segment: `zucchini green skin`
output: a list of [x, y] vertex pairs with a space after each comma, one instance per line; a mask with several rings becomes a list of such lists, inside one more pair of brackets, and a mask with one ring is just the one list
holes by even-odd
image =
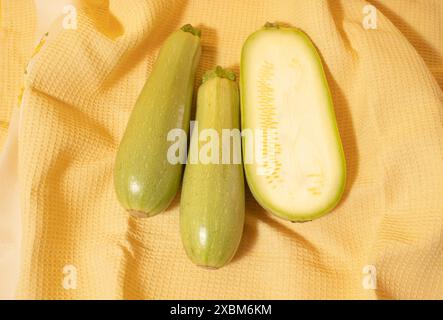
[[[244, 44], [242, 51], [240, 70], [241, 79], [240, 84], [241, 98], [242, 130], [251, 128], [248, 120], [246, 109], [249, 102], [246, 91], [248, 78], [247, 53], [252, 43], [260, 37], [266, 34], [278, 33], [283, 34], [290, 34], [302, 40], [316, 62], [318, 74], [324, 88], [324, 92], [327, 102], [327, 113], [332, 124], [331, 134], [335, 139], [338, 157], [338, 164], [337, 169], [340, 173], [341, 177], [334, 194], [329, 203], [318, 210], [312, 212], [290, 211], [283, 209], [280, 203], [269, 197], [263, 190], [257, 180], [253, 165], [249, 164], [244, 164], [246, 179], [249, 187], [254, 197], [261, 206], [269, 212], [280, 218], [294, 222], [304, 222], [313, 220], [321, 217], [333, 210], [339, 202], [345, 190], [346, 178], [346, 162], [339, 132], [336, 122], [332, 98], [320, 56], [310, 38], [301, 30], [297, 28], [292, 28], [282, 27], [275, 24], [267, 23], [263, 28], [251, 34]], [[246, 153], [245, 143], [243, 143], [243, 152], [244, 158], [246, 158], [245, 151]], [[282, 148], [291, 148], [291, 145], [282, 145]]]
[[[244, 181], [242, 164], [221, 164], [203, 164], [199, 161], [194, 164], [188, 161], [185, 171], [182, 189], [180, 208], [180, 228], [183, 245], [188, 256], [193, 263], [199, 266], [212, 269], [220, 268], [227, 264], [235, 254], [242, 236], [245, 216], [245, 204]], [[196, 120], [198, 121], [198, 132], [209, 128], [216, 130], [221, 140], [222, 134], [222, 129], [239, 129], [240, 124], [239, 95], [237, 83], [232, 80], [233, 73], [217, 68], [217, 70], [208, 73], [205, 77], [206, 81], [201, 85], [198, 95]], [[193, 132], [191, 140], [191, 149], [198, 144], [199, 148], [207, 142], [199, 142], [198, 133]], [[222, 146], [220, 141], [219, 146], [220, 160], [222, 156]], [[231, 143], [231, 155], [233, 154], [232, 141]], [[241, 150], [238, 151], [241, 159]]]
[[132, 214], [139, 217], [146, 217], [153, 216], [162, 212], [170, 205], [179, 188], [182, 175], [182, 164], [171, 164], [166, 157], [169, 146], [174, 142], [168, 142], [167, 138], [168, 132], [173, 129], [182, 129], [188, 132], [189, 126], [190, 111], [192, 102], [195, 75], [201, 53], [200, 31], [188, 25], [174, 33], [167, 39], [161, 49], [151, 74], [140, 94], [131, 115], [117, 154], [114, 171], [114, 181], [117, 197], [122, 206]]

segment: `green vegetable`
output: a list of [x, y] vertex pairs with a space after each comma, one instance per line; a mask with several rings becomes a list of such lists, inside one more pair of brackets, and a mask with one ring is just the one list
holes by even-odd
[[[305, 33], [295, 28], [285, 28], [268, 23], [264, 28], [252, 34], [245, 43], [242, 51], [241, 70], [242, 129], [254, 131], [254, 143], [260, 157], [254, 156], [254, 160], [244, 165], [248, 184], [256, 200], [267, 210], [282, 218], [292, 221], [307, 221], [320, 217], [333, 209], [341, 198], [345, 184], [345, 159], [335, 117], [332, 100], [320, 58], [313, 44]], [[244, 141], [244, 159], [251, 155], [250, 149], [245, 147], [249, 141]]]
[[173, 164], [168, 161], [167, 152], [170, 145], [168, 141], [168, 133], [174, 129], [182, 129], [187, 133], [189, 128], [190, 109], [192, 101], [195, 73], [201, 54], [200, 31], [187, 24], [180, 30], [172, 34], [165, 42], [160, 51], [158, 58], [133, 110], [118, 151], [115, 166], [114, 177], [115, 187], [118, 199], [122, 206], [136, 216], [147, 217], [155, 215], [165, 210], [170, 204], [177, 192], [181, 181], [182, 171], [182, 163]]
[[[205, 75], [204, 81], [199, 90], [198, 95], [196, 120], [198, 124], [198, 132], [192, 133], [190, 150], [194, 149], [200, 151], [200, 157], [197, 162], [188, 161], [185, 171], [181, 197], [180, 216], [180, 225], [182, 241], [187, 254], [193, 263], [203, 267], [212, 268], [220, 268], [229, 262], [236, 252], [241, 239], [244, 225], [245, 202], [243, 168], [241, 162], [241, 153], [239, 129], [239, 94], [237, 85], [235, 81], [235, 74], [228, 70], [218, 67]], [[220, 142], [208, 153], [214, 161], [209, 163], [202, 159], [204, 146], [211, 142], [199, 138], [199, 131], [202, 135], [207, 129], [215, 131]], [[232, 129], [237, 129], [237, 144], [230, 139], [229, 144], [222, 144], [223, 133], [233, 133]], [[218, 152], [217, 160], [211, 156]]]

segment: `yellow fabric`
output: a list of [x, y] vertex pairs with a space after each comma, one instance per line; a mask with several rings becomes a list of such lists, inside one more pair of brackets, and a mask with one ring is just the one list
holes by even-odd
[[18, 137], [19, 110], [15, 107], [11, 115], [7, 139], [4, 146], [4, 150], [0, 156], [0, 175], [2, 182], [0, 185], [0, 300], [13, 299], [19, 276], [21, 256], [20, 255], [21, 249], [20, 245], [22, 237], [21, 220], [18, 190], [17, 166], [18, 146], [17, 135]]
[[[61, 30], [60, 21], [49, 31], [54, 35], [33, 60], [27, 79], [19, 139], [19, 176], [23, 239], [18, 298], [124, 298], [128, 299], [199, 298], [227, 299], [326, 298], [379, 299], [402, 298], [443, 298], [443, 148], [442, 5], [440, 0], [417, 1], [389, 0], [371, 2], [378, 10], [377, 30], [365, 30], [362, 26], [366, 1], [239, 0], [114, 0], [108, 6], [106, 1], [91, 1], [78, 12], [78, 30]], [[248, 193], [245, 232], [238, 252], [232, 263], [217, 272], [200, 269], [188, 262], [179, 240], [178, 198], [166, 213], [146, 220], [131, 219], [117, 202], [113, 188], [112, 173], [115, 154], [131, 110], [164, 39], [183, 24], [190, 23], [202, 27], [203, 53], [198, 75], [217, 64], [238, 70], [240, 50], [245, 38], [267, 21], [281, 21], [305, 30], [318, 48], [325, 64], [348, 166], [348, 178], [345, 196], [334, 212], [318, 220], [302, 224], [291, 224], [266, 214]], [[1, 68], [0, 75], [15, 90], [1, 90], [9, 102], [1, 108], [3, 118], [8, 115], [11, 102], [19, 87], [18, 79]], [[73, 265], [77, 271], [77, 288], [68, 290], [63, 287], [63, 267]], [[377, 290], [365, 289], [365, 265], [375, 265], [377, 272]], [[13, 12], [21, 1], [1, 1], [3, 14], [5, 2]], [[17, 61], [8, 59], [7, 68], [16, 68]]]
[[35, 9], [32, 1], [0, 1], [0, 100], [0, 150], [6, 138], [13, 107], [17, 105], [17, 100], [23, 81], [23, 74], [27, 63], [33, 48], [34, 34], [36, 21]]

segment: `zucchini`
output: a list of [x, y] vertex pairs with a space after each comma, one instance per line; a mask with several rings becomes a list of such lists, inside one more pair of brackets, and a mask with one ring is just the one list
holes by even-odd
[[[245, 216], [245, 199], [243, 170], [241, 160], [241, 152], [239, 96], [238, 87], [235, 81], [235, 74], [231, 71], [218, 67], [206, 74], [198, 93], [196, 118], [198, 125], [198, 131], [194, 128], [191, 139], [190, 146], [191, 152], [189, 158], [192, 157], [192, 149], [199, 150], [201, 156], [195, 161], [189, 160], [185, 170], [182, 189], [180, 209], [180, 228], [183, 245], [188, 256], [192, 262], [199, 266], [215, 269], [222, 267], [229, 262], [236, 252], [242, 236]], [[201, 157], [205, 144], [199, 133], [203, 134], [206, 129], [214, 130], [219, 143], [207, 154], [214, 152], [218, 153], [217, 160], [209, 163]], [[226, 132], [234, 133], [236, 128], [238, 149], [235, 149], [236, 143], [228, 142], [222, 138]], [[227, 154], [225, 158], [224, 162], [222, 158]], [[235, 160], [237, 154], [239, 159]]]
[[187, 25], [173, 34], [164, 42], [150, 76], [143, 88], [130, 117], [125, 133], [119, 147], [115, 164], [114, 175], [114, 181], [117, 197], [122, 206], [135, 216], [140, 217], [147, 217], [155, 215], [167, 209], [177, 192], [181, 181], [182, 171], [182, 163], [172, 164], [167, 160], [167, 152], [170, 145], [167, 138], [170, 131], [174, 129], [181, 129], [188, 133], [190, 113], [193, 94], [195, 73], [197, 68], [201, 53], [200, 30]]
[[[279, 217], [295, 222], [310, 221], [331, 211], [338, 203], [344, 190], [346, 177], [345, 160], [339, 132], [337, 126], [330, 92], [319, 54], [311, 41], [305, 33], [295, 28], [286, 28], [268, 23], [265, 27], [251, 35], [243, 45], [241, 61], [241, 73], [242, 131], [252, 131], [254, 142], [244, 141], [243, 158], [253, 159], [244, 165], [248, 184], [256, 200], [267, 210]], [[251, 158], [250, 149], [244, 146], [254, 144], [255, 155]]]

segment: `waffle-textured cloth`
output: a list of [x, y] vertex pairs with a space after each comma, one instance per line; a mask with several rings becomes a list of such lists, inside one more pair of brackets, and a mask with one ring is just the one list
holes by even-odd
[[[109, 299], [238, 299], [350, 298], [354, 299], [443, 298], [443, 52], [442, 41], [443, 7], [440, 0], [412, 1], [312, 0], [146, 0], [104, 1], [82, 1], [77, 7], [77, 30], [62, 28], [62, 18], [49, 31], [49, 38], [32, 61], [27, 74], [19, 133], [19, 177], [22, 236], [20, 279], [16, 294], [18, 298]], [[248, 35], [262, 26], [267, 21], [279, 21], [301, 28], [310, 36], [322, 56], [331, 90], [347, 161], [348, 177], [345, 195], [338, 207], [327, 216], [309, 223], [291, 224], [267, 214], [248, 193], [245, 231], [239, 250], [231, 264], [216, 272], [195, 267], [187, 258], [180, 240], [178, 198], [165, 213], [146, 220], [130, 218], [117, 201], [113, 186], [113, 167], [117, 148], [135, 101], [150, 72], [160, 46], [170, 33], [187, 23], [201, 27], [203, 48], [197, 83], [204, 71], [218, 64], [238, 70], [241, 47]], [[24, 69], [21, 52], [28, 52], [21, 33], [8, 35], [8, 28], [4, 28], [4, 13], [14, 12], [20, 22], [20, 5], [29, 1], [2, 0], [0, 45], [10, 49], [1, 52], [0, 85], [2, 94], [0, 120], [4, 128], [20, 86], [17, 70]]]

